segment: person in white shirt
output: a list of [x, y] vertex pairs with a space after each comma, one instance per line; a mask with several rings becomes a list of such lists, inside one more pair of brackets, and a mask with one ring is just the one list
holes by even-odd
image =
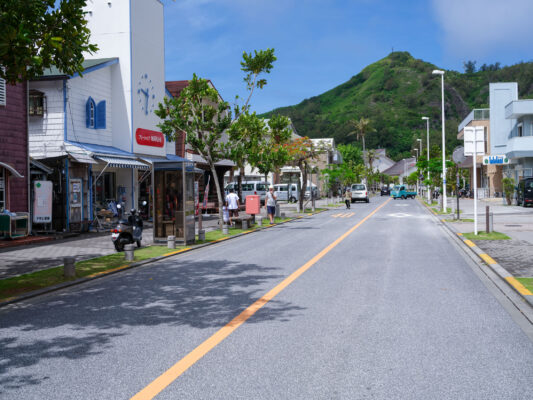
[[239, 208], [239, 197], [236, 193], [235, 194], [233, 189], [230, 189], [230, 193], [226, 196], [226, 206], [228, 207], [229, 215], [229, 224], [232, 225], [232, 217], [237, 217], [239, 216], [238, 212]]

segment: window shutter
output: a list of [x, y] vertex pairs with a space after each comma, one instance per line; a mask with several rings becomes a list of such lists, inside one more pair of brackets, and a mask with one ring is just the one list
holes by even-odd
[[91, 102], [93, 101], [91, 97], [89, 97], [86, 103], [86, 127], [89, 128], [91, 127]]
[[96, 108], [96, 115], [95, 128], [100, 129], [106, 129], [106, 101], [104, 100], [99, 102]]
[[0, 78], [0, 106], [6, 106], [6, 82], [5, 80]]

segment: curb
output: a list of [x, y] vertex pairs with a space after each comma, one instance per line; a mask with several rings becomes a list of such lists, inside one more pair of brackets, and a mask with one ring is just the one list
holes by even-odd
[[95, 273], [91, 275], [71, 281], [62, 283], [33, 291], [9, 299], [4, 301], [0, 302], [0, 308], [4, 307], [11, 304], [30, 299], [39, 296], [84, 283], [138, 267], [155, 262], [181, 254], [199, 249], [225, 241], [243, 236], [252, 233], [305, 218], [327, 211], [327, 209], [315, 212], [315, 214], [307, 214], [291, 218], [290, 220], [270, 225], [263, 226], [234, 235], [215, 240], [211, 242], [204, 243], [189, 247], [179, 250], [170, 252], [161, 256], [140, 261], [118, 267], [113, 269]]
[[[486, 253], [473, 242], [469, 239], [465, 239], [462, 233], [457, 231], [454, 227], [450, 226], [445, 219], [439, 218], [443, 225], [448, 231], [461, 240], [465, 251], [469, 251], [473, 253], [517, 293], [533, 308], [533, 293], [525, 287], [511, 274], [502, 266], [493, 259], [490, 255]], [[428, 209], [436, 216], [440, 216], [426, 204], [418, 201]]]

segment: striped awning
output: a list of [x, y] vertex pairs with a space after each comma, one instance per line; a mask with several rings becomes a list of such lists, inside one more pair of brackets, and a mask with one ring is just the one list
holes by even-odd
[[150, 168], [150, 166], [142, 162], [132, 158], [125, 158], [108, 156], [104, 156], [97, 155], [95, 158], [102, 161], [107, 163], [109, 167], [126, 168], [132, 168], [145, 170]]

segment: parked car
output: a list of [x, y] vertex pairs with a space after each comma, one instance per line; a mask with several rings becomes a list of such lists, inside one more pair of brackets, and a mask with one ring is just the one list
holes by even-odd
[[[264, 204], [266, 194], [269, 184], [268, 182], [260, 181], [243, 181], [242, 184], [242, 196], [241, 203], [245, 205], [246, 196], [251, 195], [259, 195], [261, 203]], [[233, 182], [226, 185], [225, 190], [226, 195], [232, 188], [238, 194], [238, 182]]]
[[366, 185], [361, 183], [357, 184], [352, 184], [351, 187], [352, 198], [351, 201], [353, 203], [357, 201], [364, 201], [367, 203], [369, 203], [368, 191]]
[[276, 184], [272, 186], [274, 186], [278, 201], [279, 200], [284, 201], [288, 201], [292, 203], [297, 201], [298, 197], [298, 189], [297, 184], [291, 184], [291, 187], [289, 191], [289, 184]]
[[405, 185], [396, 185], [391, 192], [391, 197], [393, 197], [393, 199], [401, 198], [402, 199], [410, 198], [414, 199], [416, 197], [417, 193], [416, 191], [409, 191]]
[[390, 190], [389, 186], [384, 186], [382, 187], [381, 188], [381, 193], [380, 191], [381, 196], [389, 196], [390, 194]]
[[517, 188], [517, 205], [521, 205], [525, 207], [529, 205], [533, 205], [533, 178], [527, 178], [520, 181]]

